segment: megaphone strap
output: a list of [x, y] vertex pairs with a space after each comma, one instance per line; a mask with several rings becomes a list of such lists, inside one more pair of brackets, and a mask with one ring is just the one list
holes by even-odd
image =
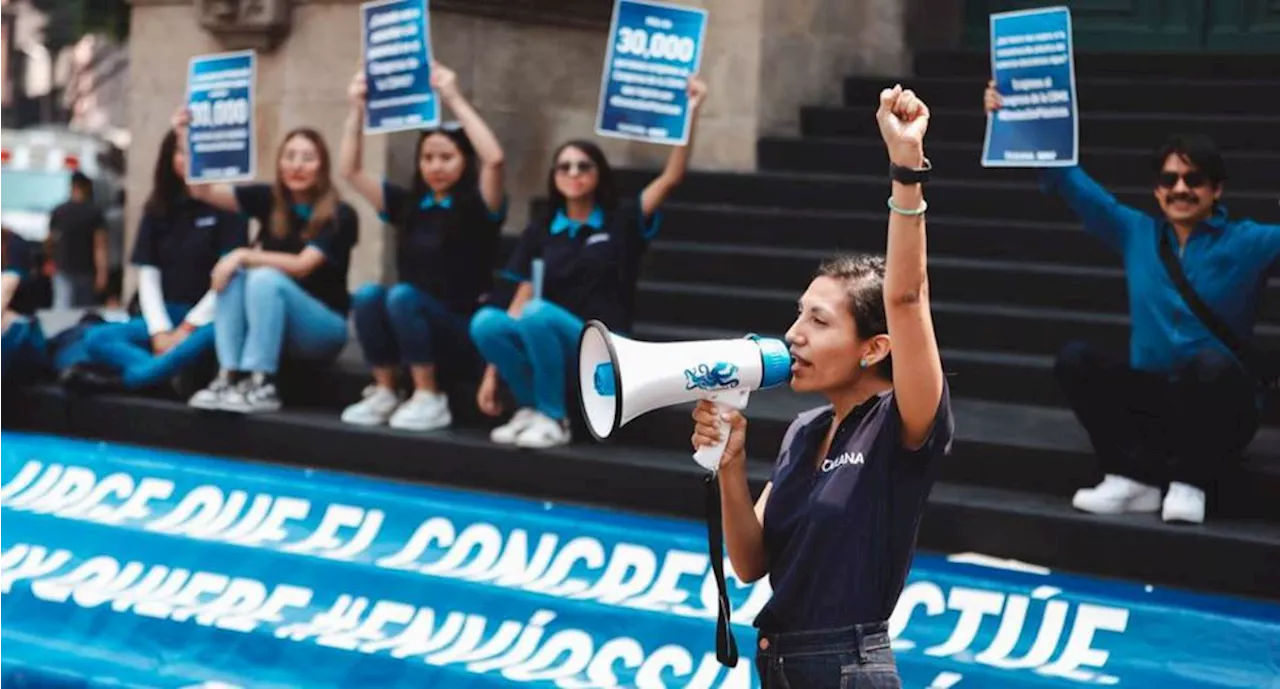
[[710, 562], [716, 581], [718, 596], [718, 609], [716, 633], [716, 656], [718, 661], [728, 667], [736, 667], [738, 660], [738, 652], [735, 638], [731, 630], [730, 610], [724, 570], [723, 527], [721, 520], [721, 497], [716, 474], [710, 474], [704, 478], [706, 516]]

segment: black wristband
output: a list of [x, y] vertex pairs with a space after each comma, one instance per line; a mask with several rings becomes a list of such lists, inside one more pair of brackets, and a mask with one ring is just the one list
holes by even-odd
[[924, 158], [924, 167], [916, 169], [898, 165], [891, 162], [889, 168], [889, 173], [892, 180], [905, 184], [920, 184], [928, 181], [933, 167], [928, 159]]

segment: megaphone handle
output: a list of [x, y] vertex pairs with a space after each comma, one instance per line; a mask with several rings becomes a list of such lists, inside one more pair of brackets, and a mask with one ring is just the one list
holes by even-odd
[[[694, 460], [700, 465], [713, 472], [717, 470], [723, 455], [731, 429], [730, 423], [720, 418], [718, 425], [720, 439], [717, 443], [699, 448], [693, 455]], [[715, 406], [718, 416], [732, 410], [740, 410], [746, 407], [749, 393], [745, 392], [739, 393], [735, 392], [723, 396], [717, 395], [710, 398], [715, 402]]]

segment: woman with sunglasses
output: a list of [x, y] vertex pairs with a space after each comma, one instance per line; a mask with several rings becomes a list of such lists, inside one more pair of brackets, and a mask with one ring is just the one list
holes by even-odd
[[[685, 175], [693, 132], [706, 92], [706, 85], [695, 77], [690, 79], [688, 91], [691, 120], [689, 143], [672, 149], [662, 173], [645, 187], [636, 199], [619, 199], [609, 162], [595, 144], [577, 139], [557, 148], [548, 177], [548, 207], [545, 215], [530, 222], [502, 276], [518, 285], [506, 311], [491, 305], [479, 309], [471, 322], [471, 336], [488, 364], [476, 400], [482, 412], [495, 417], [502, 412], [498, 394], [499, 377], [506, 383], [519, 406], [510, 420], [492, 431], [492, 441], [527, 448], [546, 448], [567, 444], [571, 439], [566, 410], [567, 367], [575, 360], [579, 335], [586, 319], [599, 319], [613, 331], [627, 333], [632, 325], [634, 295], [640, 259], [659, 227], [659, 208]], [[541, 299], [533, 299], [532, 265], [535, 258], [543, 261], [544, 273]]]
[[[1086, 342], [1068, 343], [1056, 359], [1055, 374], [1066, 398], [1091, 440], [1100, 463], [1102, 483], [1075, 492], [1073, 507], [1098, 514], [1160, 511], [1165, 522], [1203, 523], [1207, 496], [1228, 466], [1237, 461], [1258, 427], [1257, 383], [1275, 372], [1247, 368], [1215, 331], [1234, 333], [1233, 338], [1247, 342], [1252, 336], [1268, 271], [1280, 255], [1280, 226], [1229, 217], [1221, 202], [1227, 170], [1217, 146], [1205, 136], [1184, 135], [1172, 137], [1155, 151], [1150, 161], [1161, 218], [1122, 204], [1078, 166], [1041, 169], [1041, 187], [1061, 197], [1081, 220], [1085, 230], [1121, 256], [1125, 269], [1131, 321], [1130, 351], [1127, 357]], [[1173, 263], [1219, 324], [1212, 328], [1193, 311], [1177, 288], [1162, 255], [1176, 256]], [[990, 117], [1005, 104], [992, 81], [984, 94], [984, 106]]]
[[[418, 138], [416, 171], [409, 188], [374, 178], [362, 169], [361, 156], [366, 90], [364, 69], [359, 70], [350, 87], [352, 106], [346, 125], [339, 160], [340, 174], [396, 229], [398, 283], [389, 287], [374, 283], [361, 287], [353, 297], [353, 317], [358, 338], [375, 381], [362, 400], [344, 409], [342, 421], [360, 425], [388, 424], [393, 428], [426, 431], [450, 426], [453, 417], [436, 375], [478, 374], [482, 363], [470, 340], [467, 326], [481, 296], [489, 290], [506, 208], [503, 179], [503, 150], [491, 130], [459, 90], [455, 73], [437, 62], [431, 66], [431, 83], [462, 126], [423, 130]], [[396, 375], [401, 365], [409, 370], [415, 392], [402, 404], [396, 390]]]
[[[211, 272], [211, 287], [217, 292], [214, 326], [219, 373], [207, 387], [193, 395], [189, 402], [193, 407], [247, 413], [276, 411], [281, 406], [275, 379], [283, 355], [311, 362], [332, 362], [348, 341], [346, 318], [350, 297], [346, 284], [351, 252], [358, 239], [358, 215], [340, 199], [332, 179], [329, 150], [320, 132], [303, 126], [286, 133], [277, 149], [276, 180], [270, 184], [190, 184], [192, 197], [225, 211], [240, 212], [257, 220], [260, 228], [253, 247], [235, 249], [221, 258]], [[183, 108], [173, 120], [184, 151], [190, 114]]]

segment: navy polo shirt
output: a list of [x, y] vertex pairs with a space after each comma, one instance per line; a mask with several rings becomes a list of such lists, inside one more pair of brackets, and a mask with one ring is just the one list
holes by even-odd
[[[1166, 233], [1176, 249], [1176, 238], [1168, 221], [1124, 205], [1078, 167], [1041, 169], [1040, 179], [1043, 189], [1061, 196], [1082, 221], [1084, 228], [1121, 256], [1124, 263], [1131, 321], [1130, 365], [1136, 369], [1167, 374], [1189, 363], [1201, 350], [1210, 349], [1232, 358], [1234, 354], [1208, 330], [1182, 299], [1161, 260], [1158, 247], [1159, 233]], [[1230, 218], [1221, 203], [1213, 216], [1193, 229], [1179, 255], [1184, 275], [1201, 298], [1240, 338], [1251, 338], [1268, 272], [1280, 255], [1280, 225], [1264, 224], [1247, 219]]]
[[296, 254], [300, 253], [308, 246], [314, 246], [324, 254], [326, 260], [307, 276], [297, 282], [309, 294], [336, 312], [345, 316], [351, 302], [347, 282], [351, 251], [358, 240], [358, 217], [354, 210], [344, 202], [339, 202], [334, 217], [308, 241], [302, 234], [310, 217], [310, 206], [295, 203], [288, 215], [288, 233], [283, 237], [277, 237], [271, 230], [271, 216], [273, 204], [272, 187], [267, 184], [249, 184], [235, 187], [235, 193], [238, 204], [244, 213], [258, 220], [261, 226], [257, 242], [262, 250]]
[[599, 319], [616, 332], [629, 332], [632, 325], [636, 285], [639, 275], [640, 261], [659, 228], [660, 214], [643, 217], [638, 198], [622, 202], [613, 210], [597, 208], [585, 222], [571, 221], [560, 208], [549, 218], [535, 220], [526, 229], [503, 274], [506, 278], [516, 281], [530, 280], [532, 259], [542, 258], [544, 262], [543, 298], [564, 308], [582, 320]]
[[210, 274], [217, 261], [224, 255], [247, 244], [247, 224], [242, 216], [222, 211], [185, 195], [175, 200], [166, 214], [146, 213], [141, 220], [131, 259], [134, 265], [155, 267], [161, 271], [161, 286], [166, 302], [190, 306], [199, 301], [210, 288]]
[[36, 312], [36, 306], [32, 288], [33, 274], [37, 268], [33, 263], [33, 254], [30, 243], [19, 236], [6, 230], [3, 239], [3, 272], [16, 276], [20, 281], [9, 305], [10, 310], [30, 317]]
[[912, 562], [920, 518], [943, 456], [949, 454], [954, 430], [948, 386], [945, 382], [933, 428], [925, 442], [913, 452], [902, 447], [902, 425], [893, 391], [878, 394], [854, 409], [839, 426], [826, 456], [820, 459], [815, 454], [835, 418], [830, 405], [802, 413], [786, 432], [771, 478], [772, 486], [764, 513], [763, 534], [773, 595], [756, 619], [755, 625], [767, 633], [820, 630], [887, 620], [892, 613]]
[[385, 181], [383, 187], [383, 219], [397, 227], [397, 264], [399, 279], [413, 285], [439, 299], [454, 312], [468, 316], [474, 311], [481, 296], [492, 287], [493, 268], [498, 251], [501, 228], [506, 216], [506, 200], [498, 211], [490, 211], [477, 189], [460, 190], [438, 201], [430, 191], [416, 200], [408, 189]]

